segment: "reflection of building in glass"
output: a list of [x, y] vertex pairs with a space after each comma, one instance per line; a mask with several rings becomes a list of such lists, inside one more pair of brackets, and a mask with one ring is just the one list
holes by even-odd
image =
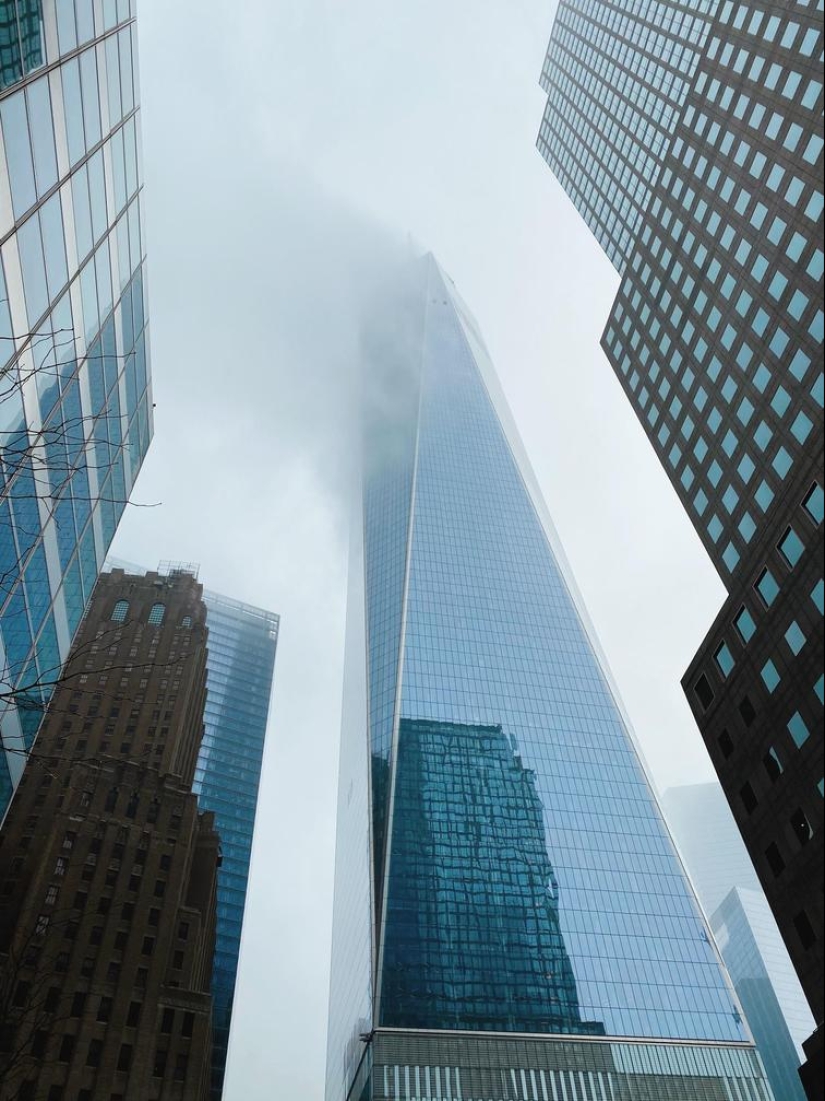
[[825, 332], [822, 28], [821, 6], [788, 0], [701, 0], [687, 5], [674, 0], [561, 0], [541, 80], [549, 96], [538, 147], [623, 277], [601, 341], [613, 369], [727, 590], [727, 599], [683, 679], [684, 688], [819, 1028], [808, 1045], [807, 1096], [819, 1099], [823, 1074], [823, 975], [825, 936], [823, 901], [823, 673], [825, 590], [823, 583], [823, 343]]
[[[362, 513], [353, 529], [340, 779], [327, 1099], [476, 1096], [510, 1101], [543, 1097], [652, 1097], [694, 1101], [729, 1101], [733, 1078], [764, 1079], [704, 921], [674, 850], [603, 666], [475, 324], [433, 259], [412, 266], [405, 285], [392, 288], [364, 347], [368, 415]], [[509, 1043], [507, 1033], [531, 1034], [531, 1043]], [[616, 1037], [647, 1041], [637, 1046], [610, 1042]]]
[[48, 698], [88, 600], [151, 438], [152, 424], [145, 303], [135, 28], [131, 1], [99, 4], [86, 0], [41, 4], [39, 0], [0, 0], [0, 690], [13, 691], [26, 706], [0, 708], [0, 819], [24, 765], [23, 748], [31, 745]]
[[17, 82], [30, 72], [39, 68], [44, 63], [44, 49], [41, 4], [39, 0], [1, 0], [0, 5], [0, 91]]
[[463, 725], [401, 719], [394, 805], [393, 865], [389, 879], [383, 968], [385, 989], [381, 1024], [397, 1027], [503, 1029], [565, 1033], [604, 1033], [603, 1027], [581, 1021], [574, 977], [559, 925], [557, 886], [547, 850], [541, 803], [535, 789], [535, 778], [514, 752], [500, 726]]

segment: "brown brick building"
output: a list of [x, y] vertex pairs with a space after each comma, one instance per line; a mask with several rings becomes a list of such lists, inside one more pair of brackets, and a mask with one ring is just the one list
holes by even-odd
[[101, 578], [0, 834], [0, 1101], [200, 1101], [208, 1096], [211, 1031], [210, 983], [216, 919], [215, 896], [220, 844], [210, 814], [200, 814], [191, 786], [203, 725], [207, 631], [200, 584], [189, 574], [130, 576], [118, 570]]

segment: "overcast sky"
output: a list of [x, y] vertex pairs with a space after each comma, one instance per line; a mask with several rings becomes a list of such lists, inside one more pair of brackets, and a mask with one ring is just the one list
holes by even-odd
[[112, 553], [151, 566], [162, 558], [199, 562], [205, 586], [282, 614], [274, 697], [260, 802], [225, 1101], [322, 1101], [346, 566], [345, 476], [359, 313], [408, 244], [434, 251], [478, 319], [526, 447], [654, 777], [661, 788], [714, 777], [679, 686], [680, 677], [722, 602], [722, 588], [597, 343], [619, 280], [534, 147], [544, 101], [537, 82], [555, 10], [554, 0], [250, 0], [232, 8], [200, 0], [140, 0], [139, 16], [155, 436], [133, 498], [159, 507], [127, 510]]

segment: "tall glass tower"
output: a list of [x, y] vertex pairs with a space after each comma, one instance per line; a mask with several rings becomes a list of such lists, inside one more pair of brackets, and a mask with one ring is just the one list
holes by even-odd
[[666, 828], [502, 398], [478, 329], [447, 278], [429, 256], [384, 310], [365, 342], [367, 427], [360, 513], [353, 536], [341, 759], [327, 1088], [327, 1101], [410, 1101], [414, 1098], [601, 1101], [605, 1098], [766, 1099], [771, 1095], [726, 976]]
[[213, 812], [221, 843], [222, 862], [218, 872], [216, 944], [212, 976], [213, 1018], [212, 1101], [221, 1101], [249, 871], [253, 833], [276, 651], [279, 616], [206, 590], [202, 597], [207, 609], [208, 644], [207, 663], [207, 697], [204, 715], [204, 732], [193, 785], [201, 809]]
[[41, 718], [43, 706], [60, 672], [153, 432], [145, 300], [145, 254], [142, 215], [136, 39], [132, 0], [98, 3], [88, 0], [0, 0], [0, 820], [4, 813]]

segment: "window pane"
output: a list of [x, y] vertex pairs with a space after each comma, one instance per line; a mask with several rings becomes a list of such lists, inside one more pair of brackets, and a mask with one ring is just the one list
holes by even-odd
[[12, 202], [15, 219], [19, 219], [36, 202], [35, 178], [24, 97], [20, 95], [12, 95], [0, 104], [0, 119], [2, 126], [6, 158], [12, 195]]
[[61, 66], [64, 107], [70, 163], [74, 165], [85, 153], [85, 141], [84, 136], [82, 103], [78, 62], [76, 58]]
[[68, 273], [65, 249], [62, 213], [59, 194], [54, 194], [40, 209], [41, 232], [43, 240], [49, 296], [53, 300], [68, 280]]
[[38, 195], [42, 195], [57, 182], [58, 178], [50, 95], [49, 91], [48, 78], [44, 77], [31, 84], [26, 90]]
[[737, 630], [744, 642], [748, 642], [755, 632], [756, 628], [755, 623], [747, 608], [743, 607], [735, 619], [735, 623]]
[[795, 566], [801, 557], [804, 551], [804, 545], [799, 537], [796, 533], [793, 528], [789, 528], [779, 545], [779, 548], [783, 556], [791, 567]]
[[34, 329], [36, 323], [48, 307], [48, 296], [39, 220], [36, 213], [19, 228], [17, 239], [23, 278], [27, 314], [30, 329]]

